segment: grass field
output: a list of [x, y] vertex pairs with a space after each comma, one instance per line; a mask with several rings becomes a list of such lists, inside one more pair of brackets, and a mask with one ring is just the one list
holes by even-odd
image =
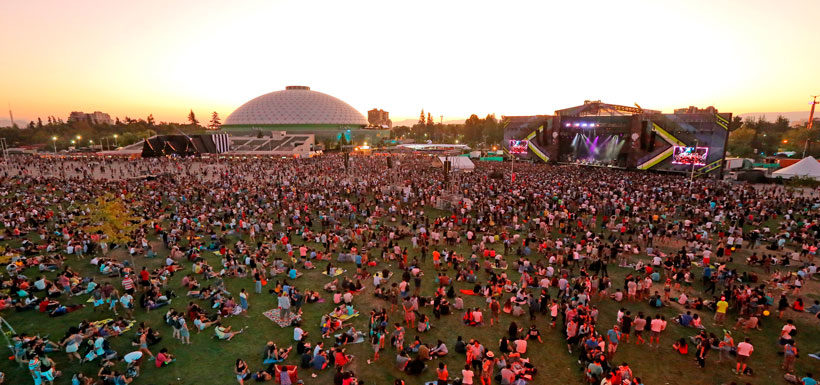
[[[266, 341], [273, 340], [280, 346], [292, 345], [292, 328], [281, 328], [263, 316], [263, 312], [276, 306], [276, 298], [268, 294], [250, 294], [250, 317], [234, 317], [224, 321], [236, 329], [247, 326], [249, 330], [230, 341], [216, 341], [211, 328], [200, 334], [192, 333], [192, 345], [183, 345], [171, 337], [171, 329], [162, 322], [166, 307], [149, 313], [139, 309], [135, 311], [136, 320], [147, 322], [163, 333], [164, 339], [150, 349], [155, 353], [164, 346], [177, 356], [177, 363], [157, 370], [152, 363], [144, 363], [142, 373], [134, 384], [236, 384], [233, 372], [235, 358], [244, 358], [254, 371], [262, 368], [262, 351]], [[614, 363], [628, 362], [636, 375], [642, 378], [645, 384], [721, 384], [731, 382], [759, 384], [783, 383], [777, 336], [783, 322], [772, 317], [763, 320], [763, 331], [734, 332], [736, 342], [749, 335], [755, 348], [750, 365], [756, 372], [754, 377], [739, 377], [731, 373], [735, 363], [717, 364], [717, 352], [711, 353], [705, 369], [699, 369], [694, 361], [693, 350], [687, 358], [672, 352], [671, 345], [674, 340], [696, 334], [695, 330], [682, 328], [671, 323], [662, 337], [662, 347], [657, 350], [635, 345], [621, 346], [615, 356]], [[550, 330], [546, 319], [540, 316], [536, 322], [543, 335], [544, 344], [530, 343], [528, 355], [539, 370], [535, 384], [579, 384], [584, 380], [574, 354], [569, 356], [560, 330]], [[445, 341], [452, 353], [444, 360], [453, 376], [460, 372], [464, 358], [452, 350], [457, 335], [477, 339], [490, 349], [497, 351], [498, 340], [506, 331], [512, 316], [502, 313], [500, 326], [465, 327], [459, 313], [436, 320], [431, 316], [432, 330], [421, 336], [423, 342], [434, 344], [437, 338]], [[61, 338], [68, 327], [81, 321], [111, 318], [112, 314], [86, 308], [58, 318], [50, 318], [35, 311], [18, 313], [6, 311], [3, 316], [17, 331], [32, 334], [48, 334], [54, 339]], [[419, 378], [410, 378], [394, 369], [395, 352], [391, 347], [382, 352], [382, 360], [370, 365], [365, 360], [373, 355], [368, 343], [348, 345], [348, 352], [357, 356], [349, 368], [370, 384], [392, 384], [395, 377], [406, 379], [408, 384], [421, 384], [434, 379], [435, 371], [429, 369]], [[797, 337], [801, 353], [796, 365], [798, 375], [810, 371], [820, 373], [820, 361], [807, 358], [807, 354], [820, 350], [820, 336], [816, 320], [805, 314], [792, 314], [800, 332]], [[600, 308], [599, 329], [607, 330], [613, 325], [618, 308], [624, 306], [634, 313], [656, 314], [646, 303], [616, 303], [608, 299], [592, 302]], [[309, 340], [315, 343], [320, 336], [319, 318], [333, 309], [332, 300], [321, 303], [304, 305], [303, 328], [311, 334]], [[355, 306], [363, 315], [352, 320], [357, 329], [366, 330], [370, 308], [384, 307], [386, 303], [372, 297], [372, 284], [367, 281], [368, 289], [354, 299]], [[64, 375], [57, 383], [70, 383], [71, 374], [79, 371], [96, 376], [99, 363], [69, 364], [64, 352], [50, 354]], [[319, 290], [330, 279], [320, 273], [325, 262], [319, 262], [319, 269], [310, 271], [293, 283], [299, 288]], [[5, 359], [0, 368], [6, 374], [9, 385], [33, 383], [26, 370]], [[174, 276], [169, 286], [182, 296], [173, 300], [172, 307], [184, 309], [188, 301], [180, 287], [180, 280], [191, 268], [186, 262], [186, 269]], [[300, 369], [300, 377], [307, 384], [332, 384], [332, 370], [326, 370], [314, 379], [310, 375], [313, 371]], [[112, 347], [122, 355], [132, 350], [130, 343], [133, 332], [112, 339]], [[226, 279], [227, 288], [236, 295], [242, 287], [253, 293], [252, 279]], [[434, 289], [432, 263], [428, 258], [422, 294], [430, 295]], [[168, 251], [157, 243], [160, 257], [148, 260], [138, 257], [137, 266], [159, 266]], [[614, 287], [621, 287], [627, 270], [610, 266]], [[67, 262], [77, 270], [90, 275], [95, 274], [87, 261], [72, 260]], [[804, 299], [818, 299], [818, 283], [814, 281], [806, 284]], [[721, 335], [721, 329], [712, 325], [712, 314], [701, 313], [708, 331]], [[464, 297], [465, 306], [486, 306], [482, 297]], [[680, 312], [675, 307], [663, 307], [662, 312], [669, 320]], [[210, 252], [207, 257], [212, 266], [220, 266], [219, 257]], [[402, 321], [402, 313], [391, 314], [391, 322]], [[528, 318], [515, 319], [521, 327], [529, 326]], [[455, 289], [471, 289], [472, 285], [458, 282]], [[63, 302], [71, 303], [85, 301], [86, 297], [76, 297]], [[410, 329], [405, 341], [411, 341], [417, 333]], [[346, 274], [352, 276], [356, 267], [349, 263]], [[466, 254], [468, 247], [461, 243], [456, 249]], [[726, 323], [730, 327], [736, 319], [731, 313]], [[287, 363], [299, 363], [295, 353]], [[25, 273], [31, 277], [37, 275], [36, 271], [30, 270]], [[507, 270], [513, 279], [518, 277], [515, 271]], [[303, 243], [297, 236], [293, 243]], [[741, 270], [749, 267], [735, 264]], [[122, 256], [122, 249], [113, 253]], [[742, 253], [734, 259], [740, 262]], [[423, 311], [431, 315], [429, 307]], [[487, 278], [482, 271], [480, 278]]]

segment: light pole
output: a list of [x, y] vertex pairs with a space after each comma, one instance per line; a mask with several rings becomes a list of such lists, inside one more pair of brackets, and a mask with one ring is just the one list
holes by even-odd
[[57, 150], [56, 149], [56, 144], [57, 138], [58, 137], [54, 136], [51, 138], [52, 140], [54, 152], [56, 155]]
[[115, 141], [115, 149], [118, 148], [118, 134], [114, 134], [113, 137]]
[[[694, 174], [696, 162], [693, 158], [692, 163], [692, 167], [690, 173], [690, 192], [691, 192], [693, 180], [694, 178]], [[698, 153], [697, 150], [699, 144], [699, 140], [696, 140], [695, 146], [694, 148], [695, 155], [696, 157]]]

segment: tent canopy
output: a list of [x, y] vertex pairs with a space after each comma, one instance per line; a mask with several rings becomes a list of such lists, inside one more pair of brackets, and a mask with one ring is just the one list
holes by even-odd
[[448, 160], [451, 162], [451, 170], [456, 171], [470, 171], [474, 170], [475, 166], [473, 162], [467, 157], [457, 156], [444, 157], [444, 156], [435, 157], [434, 164], [435, 167], [442, 167], [445, 161]]
[[820, 180], [820, 163], [813, 156], [809, 156], [792, 165], [776, 171], [771, 174], [775, 177], [789, 178], [796, 177], [807, 177]]

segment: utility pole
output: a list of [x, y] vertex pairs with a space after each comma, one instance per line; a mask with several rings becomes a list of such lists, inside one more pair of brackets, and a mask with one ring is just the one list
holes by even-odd
[[[815, 108], [815, 105], [819, 103], [816, 100], [819, 95], [812, 95], [813, 100], [811, 103], [810, 114], [807, 126], [807, 131], [811, 130], [813, 126], [813, 120]], [[807, 133], [807, 138], [805, 143], [803, 152], [802, 157], [805, 158], [808, 148], [810, 140], [810, 133]]]
[[9, 110], [9, 114], [12, 128], [16, 127], [16, 125], [14, 121], [12, 110], [9, 102], [8, 104]]

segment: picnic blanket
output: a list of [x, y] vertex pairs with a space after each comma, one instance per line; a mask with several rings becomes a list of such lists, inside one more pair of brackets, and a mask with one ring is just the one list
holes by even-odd
[[383, 277], [383, 275], [381, 271], [380, 271], [373, 274], [374, 276], [378, 276], [383, 278], [383, 280], [388, 280], [393, 276], [393, 272], [391, 271], [389, 271], [387, 277]]
[[[356, 340], [351, 342], [348, 342], [348, 344], [356, 344], [364, 342], [365, 339], [363, 333], [359, 332], [358, 331]], [[336, 334], [333, 336], [337, 338], [337, 339], [342, 336], [342, 333], [338, 334]]]
[[326, 270], [321, 273], [327, 276], [334, 277], [338, 276], [346, 272], [347, 271], [341, 268], [334, 268], [331, 273], [333, 274], [328, 274]]
[[280, 326], [281, 327], [288, 327], [292, 325], [294, 320], [300, 320], [300, 316], [296, 314], [292, 313], [288, 313], [287, 317], [281, 317], [279, 309], [271, 309], [263, 313], [263, 315]]
[[[108, 323], [114, 320], [110, 318], [108, 319], [101, 320], [90, 322], [90, 326], [97, 328], [101, 327]], [[122, 334], [123, 333], [128, 331], [136, 324], [136, 320], [128, 320], [128, 322], [127, 326], [121, 329]]]
[[461, 289], [460, 292], [465, 295], [480, 295], [471, 290], [465, 289]]
[[352, 315], [349, 315], [345, 314], [341, 316], [337, 317], [333, 314], [330, 314], [331, 317], [339, 319], [343, 321], [345, 321], [356, 317], [360, 315], [360, 313], [359, 311], [355, 311]]

